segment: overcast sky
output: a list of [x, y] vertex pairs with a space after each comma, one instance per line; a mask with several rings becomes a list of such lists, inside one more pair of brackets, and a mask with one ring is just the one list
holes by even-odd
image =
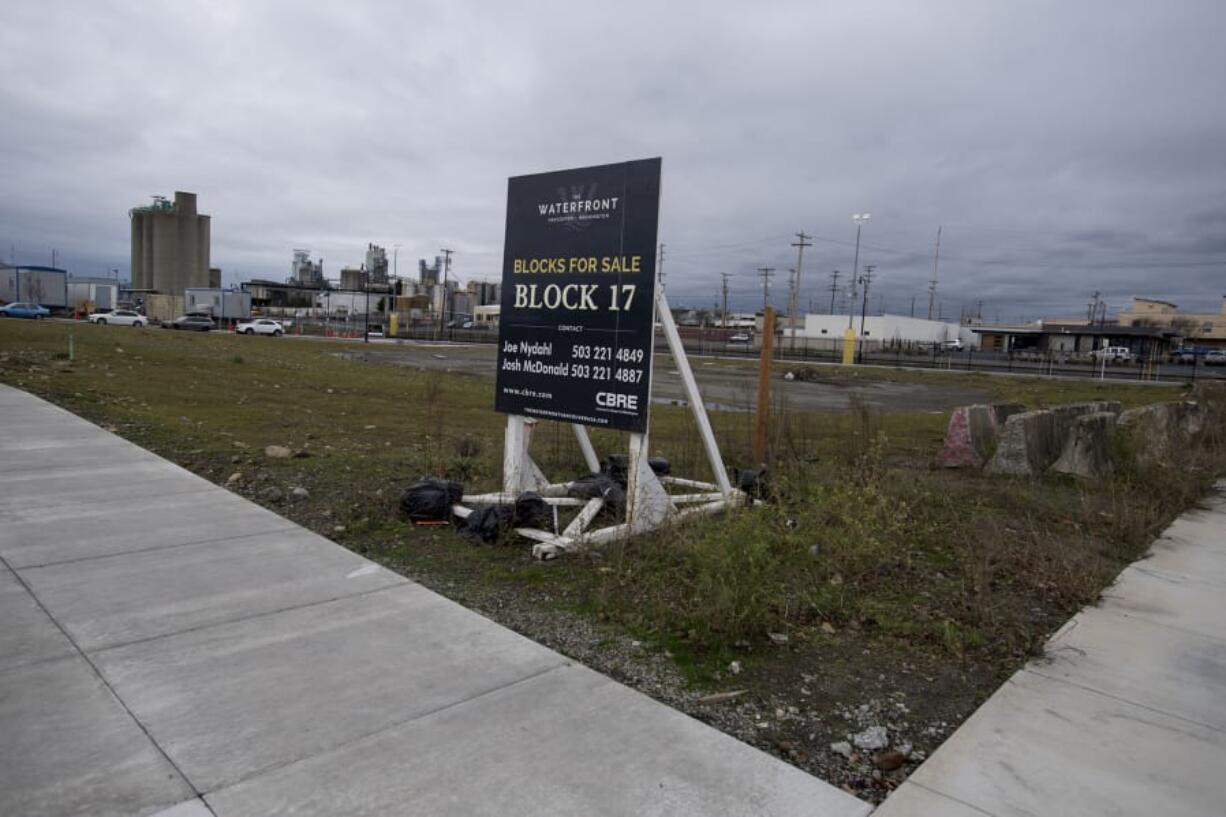
[[129, 208], [178, 190], [193, 191], [212, 220], [212, 263], [233, 280], [287, 277], [292, 248], [309, 247], [331, 276], [362, 261], [367, 241], [398, 248], [401, 275], [445, 246], [455, 250], [453, 270], [462, 280], [499, 278], [507, 176], [659, 155], [664, 161], [661, 231], [670, 301], [710, 307], [727, 272], [736, 308], [761, 308], [760, 266], [778, 268], [771, 301], [783, 307], [797, 230], [815, 236], [803, 262], [802, 304], [828, 310], [830, 272], [852, 270], [856, 212], [872, 212], [862, 236], [860, 263], [878, 265], [869, 307], [925, 315], [935, 233], [943, 225], [938, 300], [946, 318], [982, 300], [984, 319], [1077, 315], [1098, 289], [1115, 312], [1137, 294], [1172, 300], [1184, 307], [1218, 311], [1226, 283], [1226, 2], [1127, 2], [967, 2], [609, 3], [103, 2], [6, 1], [0, 5], [0, 243], [22, 263], [59, 263], [77, 275], [95, 274], [129, 265]]

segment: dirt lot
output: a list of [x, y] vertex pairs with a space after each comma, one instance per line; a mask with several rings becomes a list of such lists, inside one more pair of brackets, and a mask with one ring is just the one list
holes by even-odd
[[[931, 468], [951, 405], [977, 400], [1015, 400], [1034, 405], [1107, 397], [1132, 405], [1184, 395], [1183, 388], [824, 368], [808, 383], [776, 381], [783, 396], [772, 418], [771, 458], [777, 477], [775, 502], [573, 558], [537, 564], [524, 542], [477, 546], [448, 528], [414, 528], [399, 515], [396, 498], [406, 485], [424, 474], [445, 475], [479, 491], [497, 485], [503, 420], [492, 411], [492, 348], [371, 345], [172, 333], [162, 330], [1, 321], [0, 381], [37, 393], [580, 661], [875, 802], [895, 786], [1077, 608], [1093, 599], [1163, 523], [1196, 499], [1216, 461], [1143, 478], [1127, 472], [1093, 487], [1062, 480], [1019, 482]], [[652, 450], [671, 459], [676, 473], [704, 478], [703, 459], [686, 410], [663, 404], [653, 414]], [[745, 406], [752, 370], [741, 364], [700, 360], [698, 377], [714, 402]], [[548, 474], [564, 477], [584, 471], [570, 429], [544, 423], [534, 454]], [[747, 467], [752, 416], [742, 411], [714, 411], [711, 419], [728, 463]], [[594, 434], [601, 454], [621, 449], [624, 437]], [[660, 392], [667, 397], [676, 382], [660, 362]], [[270, 444], [291, 449], [289, 459], [266, 456]], [[68, 331], [75, 336], [76, 360], [67, 360]]]
[[[781, 365], [776, 387], [793, 410], [805, 412], [844, 412], [856, 401], [882, 412], [943, 410], [987, 399], [987, 390], [946, 381], [941, 382], [870, 380], [833, 376], [820, 382], [784, 381], [782, 374], [800, 367]], [[492, 344], [454, 346], [387, 342], [364, 345], [362, 351], [350, 353], [354, 358], [406, 366], [492, 377], [495, 370], [496, 347]], [[751, 410], [756, 400], [756, 369], [743, 361], [694, 359], [691, 363], [705, 400], [712, 409]], [[670, 358], [660, 354], [654, 374], [653, 397], [659, 403], [685, 405], [685, 396], [681, 379]]]

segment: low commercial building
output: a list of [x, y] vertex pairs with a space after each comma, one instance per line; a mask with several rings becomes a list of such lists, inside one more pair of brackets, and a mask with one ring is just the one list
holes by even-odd
[[473, 312], [473, 321], [477, 326], [495, 328], [499, 325], [501, 306], [500, 304], [487, 304], [474, 307]]
[[1174, 344], [1176, 333], [1169, 328], [1157, 327], [1127, 326], [1112, 324], [1092, 324], [1087, 321], [1073, 324], [1041, 321], [1029, 324], [1011, 325], [984, 325], [969, 328], [979, 337], [982, 350], [1003, 353], [1034, 353], [1059, 355], [1071, 358], [1087, 357], [1096, 349], [1107, 347], [1127, 347], [1137, 359], [1156, 359], [1164, 356]]
[[1226, 296], [1218, 313], [1193, 313], [1180, 311], [1176, 304], [1162, 300], [1134, 297], [1132, 308], [1121, 312], [1118, 321], [1121, 326], [1136, 327], [1158, 327], [1171, 330], [1188, 346], [1199, 346], [1226, 347]]

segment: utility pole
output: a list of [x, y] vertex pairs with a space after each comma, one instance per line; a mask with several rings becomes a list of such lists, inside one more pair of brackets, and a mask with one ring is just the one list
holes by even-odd
[[912, 295], [911, 300], [910, 317], [914, 319], [915, 311], [915, 297]]
[[1087, 317], [1090, 324], [1094, 324], [1097, 319], [1100, 291], [1095, 291], [1093, 294], [1092, 299], [1087, 306]]
[[938, 227], [934, 259], [933, 275], [929, 283], [928, 321], [933, 319], [933, 309], [938, 277], [939, 255], [942, 227]]
[[794, 267], [789, 270], [789, 324], [791, 327], [791, 345], [790, 350], [794, 352], [795, 346], [795, 330], [794, 326], [797, 298], [798, 300], [798, 272]]
[[795, 336], [796, 330], [795, 326], [797, 305], [803, 262], [803, 252], [806, 247], [812, 246], [811, 242], [806, 241], [810, 238], [803, 230], [795, 234], [798, 240], [790, 245], [798, 248], [798, 257], [797, 266], [794, 272], [791, 296], [789, 304], [790, 346], [791, 351], [795, 351]]
[[770, 279], [774, 274], [774, 268], [764, 267], [758, 269], [758, 273], [762, 278], [763, 282], [764, 304], [764, 314], [768, 305], [769, 295]]
[[836, 269], [831, 272], [832, 281], [830, 288], [831, 293], [830, 310], [831, 315], [835, 315], [835, 300], [838, 289], [838, 280], [840, 276], [840, 271]]
[[866, 319], [866, 314], [867, 300], [875, 265], [865, 265], [864, 272], [859, 280], [863, 288], [862, 290], [863, 294], [861, 319], [859, 344], [860, 350], [860, 359], [863, 360], [863, 341]]
[[853, 329], [854, 303], [856, 282], [859, 271], [858, 256], [859, 256], [860, 240], [862, 224], [871, 218], [871, 213], [859, 213], [852, 216], [857, 228], [856, 235], [855, 252], [853, 264], [852, 278], [851, 301], [849, 309], [849, 316], [848, 329]]
[[728, 295], [728, 285], [729, 273], [720, 273], [722, 280], [722, 327], [725, 331], [727, 327]]
[[983, 300], [981, 299], [977, 301], [976, 320], [982, 324], [982, 314]]
[[444, 255], [445, 260], [444, 263], [442, 293], [442, 302], [440, 310], [439, 329], [439, 336], [442, 337], [445, 326], [446, 316], [448, 309], [449, 295], [448, 286], [450, 263], [451, 256], [454, 251], [450, 249], [444, 248], [440, 250]]

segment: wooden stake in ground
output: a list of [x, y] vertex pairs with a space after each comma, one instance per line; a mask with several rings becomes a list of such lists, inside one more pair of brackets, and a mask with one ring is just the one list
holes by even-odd
[[774, 339], [775, 311], [769, 306], [764, 309], [763, 330], [759, 376], [755, 439], [754, 446], [754, 460], [759, 463], [765, 463], [766, 457], [767, 423], [770, 398], [770, 378]]

